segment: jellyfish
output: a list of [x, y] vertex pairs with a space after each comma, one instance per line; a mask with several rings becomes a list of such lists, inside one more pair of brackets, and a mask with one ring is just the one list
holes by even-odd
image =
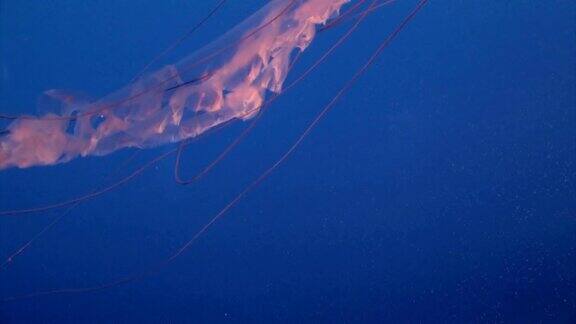
[[[27, 115], [0, 115], [0, 119], [8, 120], [9, 124], [0, 134], [0, 169], [42, 167], [63, 163], [82, 157], [107, 155], [123, 149], [134, 148], [142, 149], [172, 144], [177, 146], [153, 159], [115, 183], [72, 199], [43, 206], [0, 211], [0, 216], [17, 216], [64, 207], [73, 208], [78, 204], [109, 192], [137, 177], [152, 165], [171, 155], [176, 155], [175, 176], [178, 183], [187, 184], [195, 181], [182, 179], [179, 170], [182, 150], [195, 139], [235, 121], [251, 122], [250, 126], [243, 132], [207, 167], [198, 176], [205, 174], [229, 152], [252, 129], [262, 112], [272, 104], [276, 98], [304, 79], [353, 33], [360, 23], [374, 10], [393, 1], [361, 0], [352, 5], [346, 0], [272, 0], [261, 9], [222, 36], [176, 63], [168, 65], [154, 72], [139, 73], [128, 85], [96, 101], [78, 101], [77, 96], [58, 90], [48, 90], [43, 97], [59, 108], [54, 112], [39, 116]], [[75, 293], [104, 289], [139, 279], [170, 263], [185, 251], [247, 194], [262, 182], [290, 156], [320, 121], [336, 104], [425, 5], [428, 0], [420, 0], [394, 31], [385, 38], [367, 60], [323, 108], [284, 153], [217, 213], [170, 256], [149, 269], [105, 284], [88, 287], [35, 292], [15, 298], [26, 298], [59, 293]], [[346, 19], [352, 20], [352, 24], [340, 38], [313, 64], [291, 83], [286, 84], [287, 77], [300, 56], [320, 34]], [[41, 235], [59, 221], [59, 217], [6, 259], [3, 265], [7, 265]], [[217, 8], [225, 2], [219, 1]]]

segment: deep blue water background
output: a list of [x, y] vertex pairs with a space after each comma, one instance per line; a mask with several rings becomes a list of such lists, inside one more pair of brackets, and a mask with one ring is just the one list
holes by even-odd
[[[576, 321], [576, 4], [572, 1], [432, 1], [312, 133], [292, 157], [171, 265], [148, 278], [95, 293], [51, 296], [0, 304], [0, 323], [157, 322], [450, 322], [567, 323]], [[416, 2], [403, 0], [373, 14], [349, 42], [299, 86], [277, 101], [242, 145], [200, 183], [182, 188], [172, 181], [173, 159], [167, 160], [124, 187], [78, 207], [0, 274], [0, 298], [47, 289], [92, 286], [147, 268], [170, 255], [228, 201], [280, 155]], [[96, 98], [124, 85], [152, 58], [208, 12], [217, 1], [69, 1], [2, 1], [0, 17], [0, 101], [3, 112], [35, 114], [38, 95], [48, 88], [78, 89]], [[101, 158], [81, 159], [59, 166], [0, 172], [0, 208], [5, 209], [52, 202], [90, 191], [133, 153], [127, 150]], [[260, 1], [231, 1], [202, 30], [162, 62], [174, 62], [227, 30], [266, 3]], [[35, 215], [0, 219], [0, 255], [3, 259], [59, 214], [48, 212]], [[192, 145], [185, 155], [185, 174], [191, 174], [215, 156], [246, 124], [239, 122]], [[347, 25], [318, 36], [291, 77], [298, 74], [345, 31]], [[133, 164], [141, 163], [170, 148], [164, 147], [140, 153]]]

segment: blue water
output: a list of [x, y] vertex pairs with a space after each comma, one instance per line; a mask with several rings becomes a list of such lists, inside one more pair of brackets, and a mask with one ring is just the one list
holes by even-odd
[[[431, 323], [568, 323], [576, 321], [576, 7], [575, 1], [517, 1], [431, 1], [310, 135], [292, 157], [170, 265], [140, 280], [97, 292], [53, 295], [0, 303], [0, 323], [216, 322]], [[256, 176], [277, 159], [417, 1], [401, 0], [372, 14], [354, 36], [305, 81], [274, 103], [247, 139], [209, 175], [198, 183], [184, 188], [173, 183], [173, 158], [162, 162], [125, 186], [76, 208], [0, 273], [0, 298], [59, 288], [87, 287], [109, 282], [148, 268], [167, 258]], [[63, 1], [4, 1], [0, 2], [0, 110], [11, 113], [37, 113], [37, 96], [48, 88], [78, 89], [94, 99], [124, 85], [149, 61], [216, 5], [214, 1]], [[54, 167], [1, 171], [0, 175], [0, 209], [35, 206], [87, 193], [112, 173], [117, 178], [171, 147], [143, 151], [123, 169], [118, 167], [135, 152], [128, 150], [104, 157], [81, 159]], [[165, 64], [176, 61], [240, 22], [265, 2], [261, 1], [230, 1], [202, 30], [161, 61]], [[59, 215], [58, 210], [25, 216], [0, 218], [0, 255], [1, 261]], [[183, 173], [189, 176], [212, 159], [247, 125], [239, 122], [192, 145], [185, 153]], [[304, 70], [345, 31], [349, 23], [319, 36], [303, 57], [294, 75]]]

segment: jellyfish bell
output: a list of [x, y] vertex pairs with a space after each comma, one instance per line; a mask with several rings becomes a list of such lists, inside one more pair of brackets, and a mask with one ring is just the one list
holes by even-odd
[[[105, 155], [121, 149], [132, 147], [145, 148], [177, 142], [198, 136], [211, 129], [234, 119], [245, 120], [255, 116], [261, 108], [269, 92], [278, 93], [282, 91], [294, 51], [304, 51], [314, 39], [318, 27], [337, 15], [347, 0], [274, 0], [219, 39], [181, 61], [149, 74], [97, 101], [81, 106], [75, 105], [75, 97], [59, 91], [50, 91], [46, 96], [58, 102], [64, 107], [59, 113], [50, 113], [35, 117], [18, 118], [8, 126], [8, 133], [0, 138], [0, 169], [12, 167], [24, 168], [37, 165], [50, 165], [65, 162], [80, 156]], [[203, 75], [211, 76], [199, 82], [189, 81], [201, 79]]]

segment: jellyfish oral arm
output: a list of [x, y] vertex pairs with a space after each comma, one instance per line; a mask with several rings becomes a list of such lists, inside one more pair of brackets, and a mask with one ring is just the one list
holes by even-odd
[[279, 93], [287, 76], [293, 55], [306, 49], [315, 37], [318, 26], [338, 16], [340, 9], [348, 0], [274, 0], [219, 39], [179, 62], [165, 67], [93, 103], [87, 103], [61, 114], [51, 114], [37, 117], [23, 116], [12, 121], [0, 138], [0, 169], [15, 167], [23, 168], [42, 165], [49, 165], [66, 162], [79, 156], [104, 155], [123, 148], [134, 147], [145, 148], [184, 140], [197, 136], [218, 125], [234, 119], [246, 120], [256, 115], [264, 102], [267, 92]]

